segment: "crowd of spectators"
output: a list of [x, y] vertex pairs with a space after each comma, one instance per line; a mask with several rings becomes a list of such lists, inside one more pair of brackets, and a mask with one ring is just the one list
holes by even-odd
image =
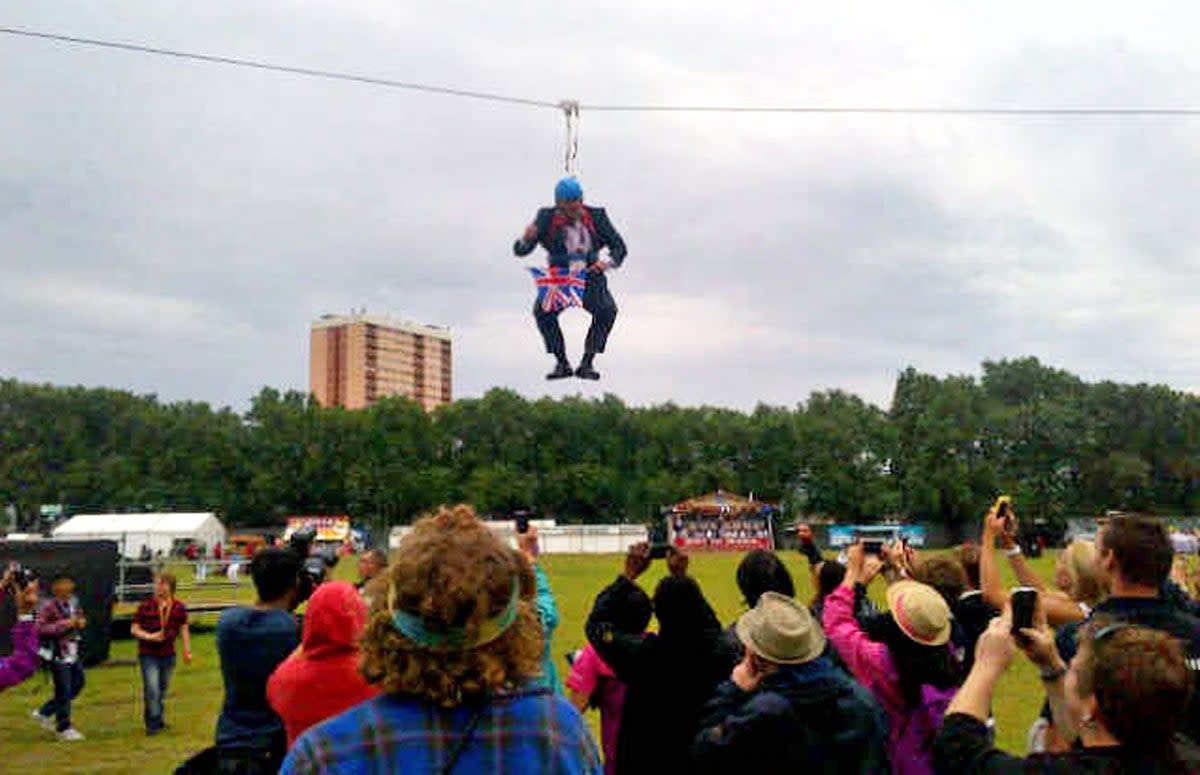
[[[415, 524], [394, 556], [370, 553], [359, 559], [360, 584], [330, 581], [317, 585], [301, 618], [294, 613], [306, 592], [302, 558], [285, 546], [261, 549], [248, 564], [258, 600], [222, 614], [216, 640], [225, 692], [212, 746], [184, 763], [177, 772], [233, 775], [386, 772], [653, 773], [1012, 773], [1023, 772], [1184, 773], [1200, 766], [1200, 706], [1193, 688], [1200, 661], [1200, 609], [1161, 522], [1137, 515], [1110, 516], [1094, 540], [1075, 539], [1060, 554], [1052, 581], [1043, 580], [1024, 559], [1010, 519], [989, 512], [978, 539], [951, 552], [920, 555], [905, 544], [848, 547], [841, 562], [826, 557], [803, 525], [797, 532], [817, 594], [801, 602], [788, 566], [776, 553], [759, 549], [744, 555], [733, 578], [746, 609], [735, 621], [721, 624], [681, 549], [668, 549], [665, 574], [649, 592], [639, 583], [653, 561], [649, 544], [631, 546], [614, 579], [598, 592], [585, 624], [586, 647], [570, 657], [570, 671], [561, 682], [551, 654], [559, 607], [539, 558], [537, 530], [523, 532], [511, 549], [466, 506], [443, 507]], [[85, 622], [66, 574], [51, 579], [52, 597], [37, 609], [38, 582], [20, 582], [10, 570], [0, 584], [17, 602], [13, 655], [0, 661], [0, 690], [27, 678], [41, 660], [53, 677], [54, 694], [34, 716], [63, 740], [83, 739], [71, 723], [71, 704], [85, 685], [78, 638]], [[182, 636], [184, 661], [191, 660], [186, 608], [175, 596], [175, 578], [164, 572], [135, 616], [148, 735], [165, 729], [164, 701], [175, 664], [175, 641]], [[1024, 757], [995, 748], [994, 690], [1019, 653], [1033, 665], [1046, 691], [1024, 701], [1044, 704]], [[1030, 620], [1015, 622], [1013, 595], [1000, 582], [999, 555], [1037, 599]], [[600, 709], [601, 743], [598, 748], [581, 714]], [[877, 610], [868, 591], [877, 583], [887, 606]]]
[[744, 542], [758, 542], [770, 539], [770, 530], [766, 518], [719, 518], [693, 518], [675, 517], [672, 522], [673, 536], [677, 541], [689, 546], [711, 545], [716, 546]]

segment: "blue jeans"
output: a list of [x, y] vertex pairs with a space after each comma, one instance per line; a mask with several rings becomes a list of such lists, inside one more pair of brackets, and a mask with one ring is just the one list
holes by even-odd
[[143, 685], [144, 707], [144, 718], [146, 729], [156, 731], [166, 726], [163, 719], [163, 703], [175, 665], [176, 657], [172, 655], [166, 656], [140, 655], [139, 660]]
[[85, 683], [83, 666], [77, 661], [70, 664], [55, 664], [51, 667], [54, 689], [54, 696], [42, 706], [38, 713], [47, 718], [53, 716], [56, 720], [56, 729], [61, 732], [71, 727], [71, 702], [79, 695]]

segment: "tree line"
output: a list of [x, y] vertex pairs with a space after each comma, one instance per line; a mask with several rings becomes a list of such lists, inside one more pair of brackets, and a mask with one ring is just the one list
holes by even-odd
[[627, 406], [616, 396], [528, 400], [504, 388], [427, 413], [406, 398], [388, 398], [361, 412], [320, 407], [308, 394], [262, 389], [244, 414], [195, 402], [168, 403], [123, 391], [0, 382], [0, 504], [13, 508], [22, 527], [35, 521], [39, 504], [64, 503], [69, 513], [145, 510], [216, 510], [231, 525], [278, 524], [286, 514], [347, 513], [377, 526], [402, 523], [440, 502], [467, 501], [492, 514], [529, 506], [565, 522], [649, 521], [667, 504], [720, 487], [781, 503], [786, 513], [856, 521], [894, 515], [944, 524], [953, 531], [973, 522], [998, 492], [1013, 494], [1023, 515], [1053, 520], [1118, 508], [1169, 514], [1195, 513], [1200, 505], [1200, 398], [1159, 385], [1092, 383], [1029, 358], [983, 363], [981, 376], [934, 376], [909, 368], [898, 375], [891, 407], [886, 411], [840, 389], [816, 392], [794, 407], [758, 406], [751, 413], [713, 407]]

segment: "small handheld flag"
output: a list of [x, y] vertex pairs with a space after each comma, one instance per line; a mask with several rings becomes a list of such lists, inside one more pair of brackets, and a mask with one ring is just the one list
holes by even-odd
[[572, 306], [583, 306], [583, 295], [587, 285], [586, 269], [571, 270], [566, 268], [552, 266], [547, 268], [529, 267], [537, 289], [537, 301], [544, 312], [557, 312]]

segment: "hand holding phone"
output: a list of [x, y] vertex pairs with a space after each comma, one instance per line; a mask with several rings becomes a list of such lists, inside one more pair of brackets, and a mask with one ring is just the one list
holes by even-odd
[[1010, 597], [1012, 614], [1011, 631], [1019, 643], [1026, 643], [1026, 637], [1021, 630], [1034, 628], [1034, 618], [1038, 597], [1038, 589], [1031, 587], [1018, 587], [1011, 590]]

